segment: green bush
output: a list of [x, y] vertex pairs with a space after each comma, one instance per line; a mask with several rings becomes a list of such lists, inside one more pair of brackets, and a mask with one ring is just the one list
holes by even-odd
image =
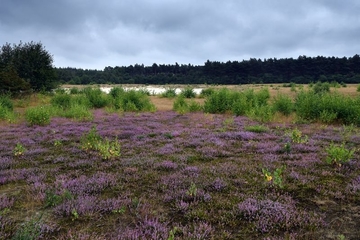
[[272, 107], [273, 106], [265, 105], [261, 105], [259, 106], [255, 106], [251, 108], [246, 112], [246, 116], [247, 116], [252, 119], [261, 122], [268, 122], [272, 120], [274, 116], [274, 111]]
[[123, 88], [119, 87], [115, 87], [111, 89], [109, 93], [109, 95], [113, 98], [118, 98], [122, 96], [125, 92], [125, 90]]
[[185, 88], [181, 91], [181, 95], [182, 95], [186, 98], [194, 98], [196, 97], [196, 93], [195, 93], [193, 88], [191, 87], [187, 87]]
[[250, 110], [251, 106], [251, 104], [248, 100], [248, 98], [244, 95], [246, 94], [239, 94], [237, 98], [234, 101], [232, 107], [232, 112], [237, 116], [241, 116], [245, 115], [246, 112]]
[[58, 115], [61, 117], [69, 118], [73, 119], [80, 120], [88, 121], [93, 120], [93, 115], [92, 113], [86, 105], [76, 104], [71, 104], [71, 106], [65, 110], [59, 111]]
[[65, 93], [60, 93], [62, 94], [57, 94], [51, 98], [50, 102], [52, 106], [57, 107], [62, 109], [66, 109], [70, 107], [71, 103], [71, 96]]
[[168, 98], [172, 98], [176, 97], [177, 93], [176, 95], [176, 89], [174, 88], [166, 88], [164, 93], [161, 94], [161, 97]]
[[90, 103], [92, 108], [102, 108], [108, 105], [110, 101], [106, 94], [102, 92], [100, 88], [93, 88], [87, 87], [89, 88], [85, 88], [83, 91], [88, 99]]
[[293, 110], [293, 104], [292, 100], [289, 96], [282, 94], [278, 94], [274, 99], [273, 104], [274, 110], [283, 114], [287, 116], [291, 114]]
[[330, 92], [330, 84], [327, 82], [323, 82], [323, 83], [319, 81], [320, 82], [318, 82], [313, 86], [313, 90], [316, 94], [320, 94], [328, 92]]
[[192, 112], [198, 112], [203, 110], [203, 108], [200, 104], [193, 100], [190, 100], [189, 104], [188, 102], [189, 111]]
[[42, 106], [38, 107], [36, 107], [30, 108], [25, 111], [25, 118], [29, 125], [31, 126], [35, 125], [44, 126], [50, 124], [50, 120], [51, 114], [50, 109]]
[[225, 88], [216, 91], [212, 94], [206, 98], [204, 105], [204, 111], [208, 113], [224, 113], [228, 111], [232, 110], [232, 107], [234, 99], [234, 93], [229, 90]]
[[215, 92], [215, 89], [213, 88], [208, 88], [206, 89], [202, 89], [201, 94], [200, 92], [200, 97], [202, 98], [207, 97], [211, 95]]
[[297, 96], [295, 102], [295, 110], [298, 117], [303, 120], [312, 121], [320, 121], [328, 123], [337, 122], [341, 122], [347, 124], [360, 124], [360, 98], [353, 98], [349, 96], [345, 96], [338, 93], [328, 93], [318, 94], [313, 91], [306, 92], [302, 91]]
[[360, 83], [357, 87], [357, 92], [360, 92]]
[[73, 95], [78, 94], [81, 92], [78, 88], [74, 87], [70, 89], [69, 93]]
[[7, 110], [13, 111], [13, 103], [9, 97], [5, 95], [0, 95], [0, 105], [4, 108], [9, 109]]
[[173, 110], [179, 113], [183, 114], [187, 112], [189, 112], [189, 106], [185, 100], [185, 99], [184, 95], [179, 95], [175, 100], [173, 104]]
[[117, 90], [110, 95], [112, 96], [111, 103], [112, 107], [117, 110], [128, 111], [155, 111], [155, 105], [152, 104], [147, 94], [144, 92], [133, 90], [125, 91], [121, 91], [121, 89]]

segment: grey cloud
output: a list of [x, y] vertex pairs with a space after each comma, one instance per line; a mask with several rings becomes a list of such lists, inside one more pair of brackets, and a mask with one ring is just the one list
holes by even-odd
[[278, 0], [274, 1], [258, 0], [227, 0], [223, 1], [211, 0], [204, 1], [176, 0], [124, 0], [120, 1], [68, 0], [51, 1], [41, 0], [4, 0], [0, 12], [0, 43], [24, 41], [41, 41], [54, 56], [56, 66], [69, 66], [101, 69], [106, 66], [140, 64], [150, 65], [155, 62], [170, 64], [176, 62], [182, 63], [203, 64], [207, 59], [221, 61], [249, 59], [247, 58], [294, 57], [301, 55], [351, 56], [360, 52], [359, 40], [360, 36], [360, 19], [357, 14], [360, 10], [360, 2], [355, 0], [342, 1], [338, 0], [308, 0], [300, 1]]

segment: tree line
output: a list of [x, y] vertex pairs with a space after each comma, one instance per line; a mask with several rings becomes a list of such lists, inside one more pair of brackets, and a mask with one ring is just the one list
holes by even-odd
[[33, 42], [25, 43], [21, 42], [18, 44], [13, 44], [7, 43], [2, 46], [0, 50], [0, 93], [24, 93], [36, 91], [48, 91], [57, 87], [59, 82], [56, 73], [57, 75], [56, 69], [52, 66], [53, 60], [52, 56], [44, 47], [41, 42]]
[[12, 45], [7, 43], [0, 48], [0, 93], [12, 93], [40, 91], [48, 91], [54, 89], [60, 84], [184, 84], [239, 84], [262, 83], [288, 83], [292, 82], [302, 84], [313, 82], [329, 82], [360, 83], [360, 56], [357, 54], [352, 57], [325, 57], [321, 56], [315, 57], [300, 56], [296, 59], [290, 58], [277, 59], [273, 58], [261, 60], [252, 58], [248, 60], [220, 62], [207, 60], [204, 65], [178, 64], [154, 64], [150, 66], [146, 66], [138, 64], [127, 66], [106, 67], [102, 70], [79, 69], [75, 68], [54, 68], [53, 63], [53, 57], [40, 42], [21, 43]]
[[57, 68], [57, 72], [61, 83], [76, 84], [185, 84], [239, 84], [262, 83], [287, 83], [292, 82], [302, 84], [313, 82], [329, 82], [360, 83], [360, 56], [356, 54], [352, 57], [345, 57], [341, 58], [335, 57], [325, 57], [321, 56], [315, 57], [300, 56], [296, 59], [290, 58], [279, 59], [273, 58], [261, 60], [262, 59], [248, 59], [250, 60], [221, 62], [208, 60], [202, 65], [167, 64], [158, 64], [154, 63], [151, 67], [137, 64], [128, 66], [105, 67], [104, 70], [95, 70], [70, 68]]

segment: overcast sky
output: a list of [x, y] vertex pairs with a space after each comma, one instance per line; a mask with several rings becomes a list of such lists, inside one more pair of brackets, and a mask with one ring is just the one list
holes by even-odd
[[203, 65], [206, 60], [223, 62], [253, 58], [296, 58], [300, 55], [321, 56], [351, 57], [356, 54], [360, 54], [360, 0], [354, 0], [103, 0], [0, 0], [0, 44], [26, 42], [41, 42], [54, 58], [54, 67], [72, 67], [88, 69], [103, 69], [107, 66], [129, 66], [137, 63], [148, 66], [154, 63], [163, 64], [184, 64]]

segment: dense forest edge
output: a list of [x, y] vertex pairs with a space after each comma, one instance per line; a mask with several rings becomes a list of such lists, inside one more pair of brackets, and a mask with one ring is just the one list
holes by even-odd
[[28, 92], [50, 91], [62, 84], [156, 84], [160, 85], [169, 84], [216, 84], [227, 85], [267, 83], [288, 83], [305, 84], [317, 82], [360, 83], [360, 56], [357, 54], [352, 57], [326, 57], [320, 56], [314, 57], [300, 56], [296, 59], [290, 58], [279, 59], [271, 58], [262, 60], [252, 58], [248, 60], [220, 62], [207, 60], [204, 65], [178, 64], [154, 64], [147, 66], [137, 64], [128, 66], [106, 67], [102, 70], [79, 69], [70, 67], [64, 68], [56, 68], [53, 64], [53, 56], [45, 48], [41, 42], [32, 42], [26, 43], [12, 44], [7, 43], [0, 48], [0, 93], [7, 93], [14, 94]]
[[154, 63], [151, 67], [137, 64], [128, 66], [105, 67], [104, 70], [79, 69], [70, 67], [66, 68], [56, 68], [57, 75], [61, 84], [157, 84], [161, 85], [166, 84], [218, 84], [231, 85], [235, 84], [274, 83], [288, 83], [307, 84], [313, 82], [317, 82], [360, 83], [360, 56], [357, 54], [352, 57], [326, 57], [320, 56], [314, 57], [300, 56], [296, 59], [290, 58], [279, 59], [273, 58], [261, 60], [252, 58], [249, 60], [220, 62], [207, 60], [204, 65], [178, 64], [158, 64]]

